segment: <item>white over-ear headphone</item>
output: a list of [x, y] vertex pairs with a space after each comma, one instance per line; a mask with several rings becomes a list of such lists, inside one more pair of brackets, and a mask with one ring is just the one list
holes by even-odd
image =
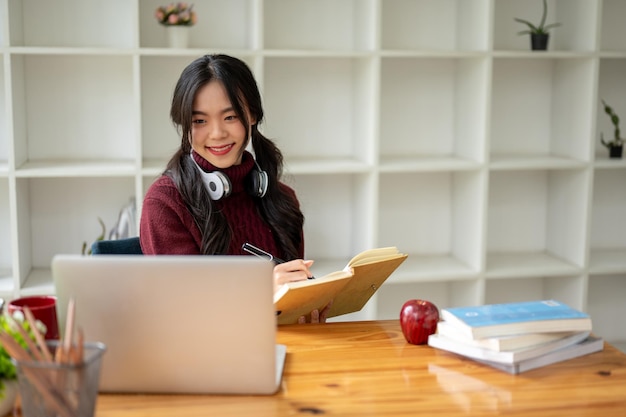
[[[211, 199], [215, 201], [225, 197], [229, 196], [232, 190], [232, 185], [227, 175], [220, 171], [206, 172], [200, 167], [191, 154], [189, 156], [197, 168], [199, 172]], [[250, 172], [250, 184], [247, 188], [248, 192], [253, 196], [261, 198], [265, 196], [268, 188], [268, 176], [266, 172], [261, 170], [255, 159], [254, 161], [256, 168]]]

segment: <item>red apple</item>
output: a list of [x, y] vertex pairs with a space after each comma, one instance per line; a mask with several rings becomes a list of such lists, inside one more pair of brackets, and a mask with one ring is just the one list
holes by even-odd
[[400, 323], [403, 334], [407, 341], [412, 344], [418, 345], [427, 343], [429, 335], [434, 334], [437, 328], [437, 324], [439, 320], [439, 310], [434, 304], [426, 300], [412, 299], [404, 303], [400, 312]]

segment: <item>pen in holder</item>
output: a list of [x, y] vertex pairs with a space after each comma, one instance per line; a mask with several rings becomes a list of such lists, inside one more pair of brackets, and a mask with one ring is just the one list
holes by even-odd
[[[21, 397], [22, 416], [27, 417], [90, 417], [94, 415], [96, 401], [98, 392], [101, 360], [106, 348], [104, 344], [97, 342], [83, 344], [83, 360], [77, 363], [65, 363], [29, 360], [15, 360]], [[47, 344], [53, 357], [60, 343], [58, 341], [48, 341]]]
[[78, 329], [77, 340], [74, 340], [75, 304], [73, 299], [69, 300], [67, 312], [65, 334], [63, 340], [44, 340], [44, 336], [38, 330], [34, 316], [28, 307], [23, 308], [30, 335], [25, 324], [6, 316], [19, 338], [6, 331], [0, 331], [0, 344], [9, 354], [16, 370], [21, 398], [22, 416], [27, 417], [93, 417], [98, 393], [101, 359], [106, 349], [105, 345], [99, 342], [85, 343], [82, 329]]

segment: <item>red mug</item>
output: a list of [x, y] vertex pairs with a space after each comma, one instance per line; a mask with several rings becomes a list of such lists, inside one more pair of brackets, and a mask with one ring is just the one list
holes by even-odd
[[23, 311], [23, 307], [28, 307], [32, 313], [35, 319], [41, 321], [46, 327], [45, 339], [52, 340], [59, 340], [59, 333], [56, 306], [56, 297], [52, 296], [29, 296], [15, 299], [8, 303], [7, 308], [8, 313], [13, 316], [16, 311]]

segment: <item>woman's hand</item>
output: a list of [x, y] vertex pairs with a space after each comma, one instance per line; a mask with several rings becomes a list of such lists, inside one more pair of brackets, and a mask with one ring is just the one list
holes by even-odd
[[325, 323], [327, 318], [327, 314], [330, 309], [332, 305], [333, 301], [331, 300], [321, 311], [317, 310], [313, 310], [308, 316], [303, 316], [299, 317], [298, 322], [299, 324], [312, 323]]
[[283, 284], [290, 282], [305, 280], [313, 276], [309, 269], [314, 261], [308, 260], [298, 259], [278, 264], [275, 266], [273, 271], [275, 287], [276, 288]]

